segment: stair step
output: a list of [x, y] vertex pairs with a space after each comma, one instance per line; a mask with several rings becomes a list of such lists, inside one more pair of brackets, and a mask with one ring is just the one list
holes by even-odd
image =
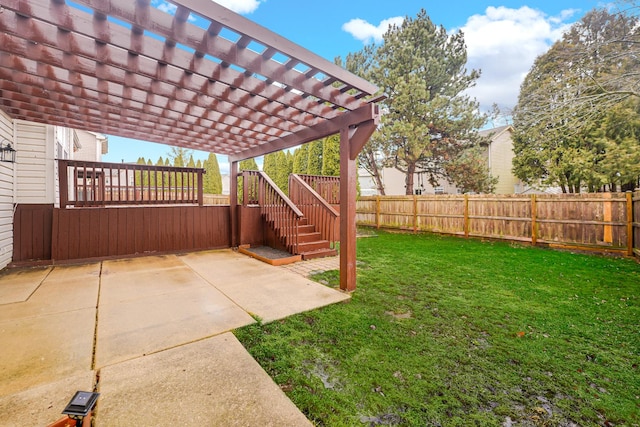
[[298, 242], [301, 243], [306, 243], [318, 241], [322, 240], [321, 237], [321, 233], [319, 232], [315, 232], [303, 233], [299, 232], [298, 237]]
[[315, 226], [313, 225], [299, 225], [298, 230], [299, 234], [304, 234], [311, 233], [315, 232]]
[[316, 240], [311, 242], [305, 242], [303, 243], [299, 242], [298, 247], [298, 252], [302, 253], [307, 252], [313, 251], [321, 249], [330, 249], [330, 242], [326, 240]]
[[311, 259], [318, 258], [333, 256], [337, 255], [337, 250], [333, 249], [319, 249], [317, 250], [304, 252], [300, 254], [302, 256], [303, 260], [307, 260]]

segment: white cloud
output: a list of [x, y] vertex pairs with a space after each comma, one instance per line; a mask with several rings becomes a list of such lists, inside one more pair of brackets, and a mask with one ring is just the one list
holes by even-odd
[[361, 41], [366, 44], [372, 41], [378, 43], [382, 42], [382, 37], [389, 27], [393, 25], [400, 26], [404, 20], [404, 17], [392, 17], [382, 21], [376, 26], [358, 18], [357, 19], [353, 19], [343, 25], [341, 29], [353, 35], [353, 37]]
[[254, 12], [258, 8], [262, 1], [263, 0], [214, 0], [214, 2], [219, 4], [237, 13], [242, 14], [248, 14]]
[[557, 16], [548, 16], [542, 12], [525, 6], [518, 9], [513, 9], [502, 7], [488, 7], [483, 15], [472, 15], [462, 28], [467, 46], [469, 69], [481, 69], [482, 74], [475, 87], [467, 91], [470, 95], [476, 97], [483, 108], [488, 108], [495, 102], [501, 107], [512, 108], [516, 104], [520, 86], [536, 57], [547, 51], [551, 44], [560, 38], [562, 34], [571, 24], [568, 20], [575, 15], [576, 10], [565, 10]]

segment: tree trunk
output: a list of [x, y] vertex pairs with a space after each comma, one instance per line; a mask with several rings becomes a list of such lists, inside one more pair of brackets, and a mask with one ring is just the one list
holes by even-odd
[[382, 180], [381, 174], [381, 170], [379, 169], [375, 159], [375, 155], [371, 150], [367, 150], [365, 158], [367, 164], [364, 168], [370, 173], [376, 185], [378, 193], [383, 196], [387, 194], [385, 194], [384, 184]]
[[416, 166], [415, 163], [409, 163], [407, 166], [406, 177], [405, 175], [406, 190], [405, 194], [408, 195], [413, 195], [414, 189], [414, 179]]

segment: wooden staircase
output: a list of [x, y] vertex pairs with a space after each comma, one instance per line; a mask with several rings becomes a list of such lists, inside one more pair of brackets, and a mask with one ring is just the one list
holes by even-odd
[[[302, 260], [337, 255], [335, 244], [338, 240], [336, 230], [339, 219], [339, 213], [334, 209], [307, 183], [301, 178], [294, 174], [290, 175], [289, 184], [290, 198], [282, 192], [268, 176], [263, 171], [243, 171], [243, 204], [256, 204], [260, 206], [262, 219], [272, 229], [282, 245], [289, 253], [302, 256]], [[305, 176], [309, 180], [313, 176]]]
[[327, 240], [322, 239], [321, 233], [317, 231], [315, 225], [308, 223], [308, 218], [302, 218], [298, 227], [298, 251], [304, 260], [337, 255], [337, 251], [335, 248], [331, 248], [331, 243]]

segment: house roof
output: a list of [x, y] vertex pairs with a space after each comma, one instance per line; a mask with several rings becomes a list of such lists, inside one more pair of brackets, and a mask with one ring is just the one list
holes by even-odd
[[493, 128], [480, 131], [477, 133], [481, 136], [490, 138], [490, 142], [494, 141], [502, 134], [507, 131], [513, 132], [514, 130], [512, 125], [506, 125]]
[[239, 160], [294, 146], [335, 133], [343, 128], [377, 120], [379, 115], [375, 97], [378, 87], [212, 1], [188, 0], [155, 1], [146, 0], [3, 0], [0, 12], [0, 108], [15, 118], [127, 137], [229, 155], [232, 160]]

